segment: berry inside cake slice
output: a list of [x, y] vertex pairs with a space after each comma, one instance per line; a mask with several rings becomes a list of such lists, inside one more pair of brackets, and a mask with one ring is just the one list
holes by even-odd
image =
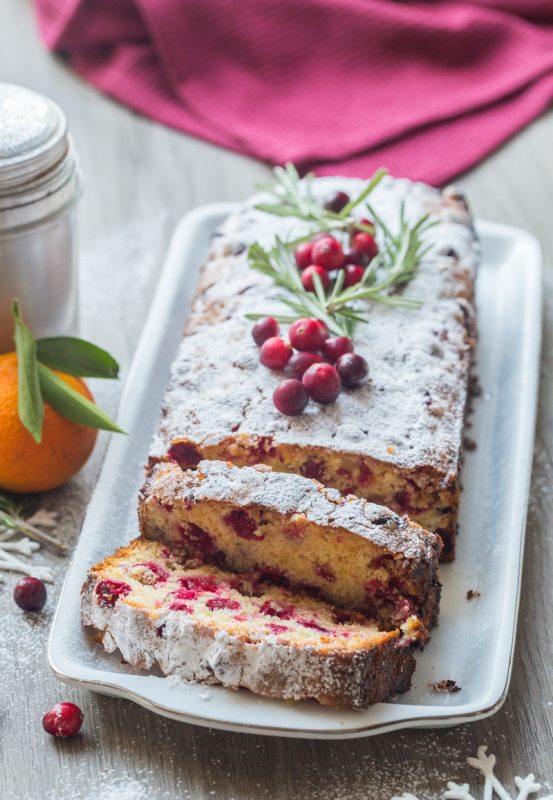
[[234, 688], [245, 687], [258, 694], [281, 699], [313, 699], [323, 704], [359, 710], [409, 688], [415, 664], [411, 646], [418, 634], [418, 619], [408, 618], [400, 630], [383, 631], [360, 613], [336, 608], [320, 600], [282, 588], [265, 584], [255, 575], [237, 575], [206, 564], [187, 566], [183, 563], [183, 553], [153, 541], [138, 539], [90, 570], [82, 591], [82, 621], [100, 632], [105, 649], [110, 652], [118, 648], [129, 665], [147, 669], [158, 664], [164, 674]]
[[440, 588], [437, 572], [441, 543], [439, 537], [389, 510], [352, 496], [344, 497], [314, 481], [297, 475], [271, 471], [267, 466], [238, 467], [230, 463], [203, 460], [196, 470], [182, 471], [176, 464], [159, 464], [151, 472], [139, 498], [140, 529], [145, 537], [181, 547], [188, 557], [241, 573], [255, 571], [269, 582], [322, 598], [340, 607], [358, 610], [375, 619], [386, 629], [398, 628], [412, 615], [418, 616], [424, 628], [432, 625], [437, 618]]

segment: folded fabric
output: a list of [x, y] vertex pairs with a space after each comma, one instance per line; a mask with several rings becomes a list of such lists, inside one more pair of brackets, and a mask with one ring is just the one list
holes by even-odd
[[160, 0], [36, 0], [41, 34], [49, 47], [66, 56], [73, 68], [103, 91], [149, 117], [203, 139], [273, 163], [291, 160], [302, 170], [365, 176], [384, 164], [394, 174], [441, 184], [477, 162], [550, 106], [553, 96], [553, 3], [549, 0], [488, 0], [405, 2], [394, 0]]

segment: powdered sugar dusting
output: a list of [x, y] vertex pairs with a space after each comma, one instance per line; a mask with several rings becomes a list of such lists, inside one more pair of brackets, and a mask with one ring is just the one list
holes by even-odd
[[[457, 474], [470, 354], [466, 320], [473, 317], [472, 290], [478, 258], [478, 245], [464, 201], [452, 190], [442, 193], [423, 185], [387, 178], [376, 188], [372, 202], [391, 229], [396, 229], [401, 200], [405, 200], [407, 216], [414, 219], [427, 211], [441, 223], [430, 232], [434, 248], [422, 261], [417, 277], [404, 289], [405, 296], [423, 300], [423, 308], [413, 311], [375, 305], [370, 311], [370, 324], [356, 326], [356, 349], [370, 361], [371, 381], [355, 391], [343, 391], [337, 402], [324, 408], [313, 403], [297, 418], [282, 417], [274, 408], [270, 397], [280, 377], [259, 365], [257, 349], [250, 336], [251, 325], [243, 316], [249, 312], [284, 310], [269, 279], [252, 271], [247, 264], [247, 245], [256, 240], [268, 246], [277, 234], [286, 240], [305, 232], [298, 220], [275, 218], [254, 209], [252, 200], [228, 219], [201, 274], [198, 293], [164, 402], [164, 415], [151, 453], [159, 457], [174, 437], [183, 436], [204, 444], [217, 444], [234, 432], [272, 436], [276, 443], [315, 444], [329, 449], [357, 452], [402, 467], [435, 466], [447, 481]], [[339, 184], [353, 193], [363, 185], [359, 181], [343, 179]], [[314, 183], [316, 191], [323, 192], [325, 184]]]

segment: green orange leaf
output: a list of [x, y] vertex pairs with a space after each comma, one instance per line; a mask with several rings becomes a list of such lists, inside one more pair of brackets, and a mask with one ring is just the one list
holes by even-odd
[[18, 370], [18, 414], [22, 424], [31, 434], [37, 443], [41, 443], [44, 412], [44, 405], [39, 380], [36, 353], [36, 342], [31, 332], [22, 320], [18, 301], [14, 300], [12, 306], [12, 313], [15, 323], [14, 340], [17, 354]]

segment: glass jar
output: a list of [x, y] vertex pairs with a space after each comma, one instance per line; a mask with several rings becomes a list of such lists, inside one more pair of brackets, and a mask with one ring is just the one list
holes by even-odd
[[0, 353], [14, 349], [11, 305], [14, 298], [19, 299], [24, 319], [36, 337], [55, 335], [76, 335], [78, 331], [78, 289], [76, 227], [76, 203], [81, 193], [81, 179], [78, 162], [63, 111], [49, 99], [22, 87], [0, 83]]

